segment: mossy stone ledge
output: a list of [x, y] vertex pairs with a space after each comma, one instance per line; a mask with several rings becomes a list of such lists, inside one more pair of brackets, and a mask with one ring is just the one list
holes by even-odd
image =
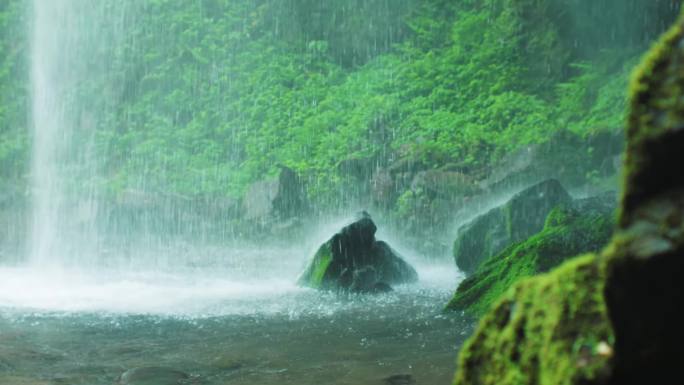
[[601, 252], [574, 259], [546, 274], [524, 280], [511, 288], [482, 319], [476, 331], [460, 352], [455, 385], [555, 384], [582, 385], [666, 384], [683, 382], [681, 368], [684, 357], [684, 317], [680, 309], [684, 299], [684, 176], [681, 170], [684, 160], [684, 15], [678, 20], [646, 57], [636, 73], [632, 84], [623, 191], [617, 230], [611, 241]]
[[547, 217], [543, 230], [524, 241], [511, 245], [499, 253], [490, 257], [478, 268], [474, 274], [466, 278], [459, 286], [454, 296], [447, 306], [447, 310], [462, 310], [472, 315], [480, 316], [518, 280], [548, 271], [570, 258], [580, 254], [599, 251], [607, 242], [612, 234], [615, 223], [611, 210], [582, 212], [566, 206], [559, 206], [551, 211]]
[[556, 179], [549, 179], [531, 186], [519, 192], [504, 204], [495, 208], [465, 224], [458, 229], [458, 233], [453, 250], [455, 261], [458, 267], [467, 274], [473, 274], [482, 263], [490, 256], [497, 254], [513, 243], [522, 241], [543, 229], [546, 216], [557, 205], [570, 204], [572, 199], [563, 186]]

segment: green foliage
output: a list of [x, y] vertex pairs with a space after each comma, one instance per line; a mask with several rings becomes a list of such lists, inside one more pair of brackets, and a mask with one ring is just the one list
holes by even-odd
[[[128, 188], [186, 196], [241, 196], [249, 183], [274, 173], [282, 163], [303, 175], [313, 196], [324, 201], [337, 198], [345, 179], [335, 166], [343, 159], [366, 158], [386, 163], [398, 157], [417, 159], [434, 168], [451, 162], [466, 171], [489, 165], [506, 153], [526, 144], [546, 141], [558, 129], [569, 129], [580, 134], [621, 127], [625, 105], [620, 89], [627, 79], [626, 63], [645, 47], [636, 27], [607, 41], [596, 38], [622, 25], [625, 18], [645, 12], [663, 19], [666, 15], [649, 0], [631, 0], [628, 8], [597, 13], [587, 1], [533, 0], [401, 1], [213, 0], [186, 2], [125, 0], [110, 3], [110, 12], [127, 9], [125, 28], [101, 27], [101, 33], [122, 35], [108, 42], [111, 54], [104, 69], [74, 90], [78, 100], [98, 112], [96, 146], [102, 159], [100, 184], [113, 196]], [[0, 10], [0, 85], [0, 161], [3, 178], [19, 178], [27, 173], [27, 54], [24, 8], [26, 0], [12, 0]]]

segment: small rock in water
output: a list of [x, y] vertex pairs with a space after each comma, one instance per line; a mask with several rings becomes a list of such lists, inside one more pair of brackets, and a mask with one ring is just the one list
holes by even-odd
[[190, 376], [183, 372], [169, 368], [159, 367], [143, 367], [128, 370], [121, 375], [117, 383], [119, 385], [177, 385], [186, 384]]
[[413, 385], [417, 383], [415, 381], [411, 374], [400, 374], [398, 375], [394, 375], [384, 378], [384, 383], [388, 385]]

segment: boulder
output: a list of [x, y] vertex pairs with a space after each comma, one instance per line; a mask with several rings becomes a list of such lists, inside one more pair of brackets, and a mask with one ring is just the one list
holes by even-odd
[[537, 184], [520, 192], [503, 205], [491, 210], [459, 228], [453, 251], [457, 266], [467, 274], [472, 274], [487, 257], [497, 254], [513, 243], [521, 241], [542, 230], [547, 216], [552, 209], [560, 205], [567, 205], [572, 202], [572, 198], [557, 180], [551, 179]]
[[415, 191], [422, 190], [432, 197], [437, 197], [446, 199], [463, 198], [461, 197], [477, 194], [481, 192], [479, 187], [471, 178], [464, 174], [459, 172], [439, 170], [433, 170], [421, 171], [416, 173], [411, 183], [410, 190]]
[[684, 15], [678, 20], [646, 57], [635, 75], [632, 85], [623, 189], [615, 235], [601, 252], [578, 257], [550, 272], [518, 283], [505, 293], [482, 319], [474, 334], [460, 351], [455, 385], [505, 385], [540, 385], [544, 384], [597, 385], [677, 383], [681, 375], [681, 363], [684, 359], [684, 313], [680, 310], [684, 293], [684, 175], [681, 170], [684, 160]]
[[567, 206], [560, 206], [552, 210], [547, 217], [543, 230], [521, 242], [515, 243], [498, 253], [487, 258], [476, 270], [473, 274], [460, 283], [454, 296], [447, 306], [447, 310], [460, 310], [479, 317], [504, 293], [515, 283], [525, 278], [551, 270], [570, 258], [579, 254], [599, 251], [609, 240], [615, 224], [613, 212], [615, 208], [615, 198], [612, 196], [612, 208], [606, 207], [605, 197], [586, 198]]
[[308, 209], [308, 205], [306, 197], [305, 189], [298, 176], [292, 169], [282, 166], [277, 176], [273, 178], [256, 182], [249, 187], [243, 199], [243, 208], [244, 218], [248, 220], [258, 222], [263, 224], [278, 221], [284, 221], [299, 216]]
[[582, 214], [589, 214], [593, 213], [610, 215], [614, 216], [615, 210], [616, 210], [619, 197], [615, 191], [609, 191], [598, 195], [577, 199], [572, 202], [571, 208]]
[[417, 280], [418, 276], [414, 268], [407, 263], [401, 256], [386, 243], [375, 239], [376, 226], [367, 212], [362, 212], [356, 220], [343, 228], [320, 247], [298, 281], [301, 286], [306, 286], [318, 289], [357, 292], [381, 292], [391, 290], [391, 285], [410, 283]]
[[529, 145], [505, 157], [489, 171], [487, 177], [481, 181], [481, 186], [489, 191], [500, 192], [518, 188], [551, 178], [558, 179], [564, 186], [579, 187], [590, 185], [596, 182], [595, 178], [606, 178], [617, 175], [619, 171], [619, 164], [613, 161], [622, 151], [624, 147], [624, 136], [621, 130], [617, 129], [612, 131], [598, 132], [585, 138], [577, 134], [564, 130], [558, 131], [548, 141], [538, 144]]

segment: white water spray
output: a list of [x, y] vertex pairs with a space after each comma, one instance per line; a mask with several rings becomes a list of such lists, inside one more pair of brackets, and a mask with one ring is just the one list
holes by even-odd
[[[99, 205], [99, 165], [102, 149], [96, 148], [95, 138], [99, 122], [108, 112], [108, 96], [116, 86], [107, 74], [107, 68], [113, 56], [111, 50], [124, 23], [117, 16], [118, 10], [99, 2], [76, 0], [34, 0], [31, 9], [31, 112], [33, 149], [31, 169], [32, 219], [29, 258], [30, 263], [42, 267], [55, 267], [76, 263], [81, 266], [93, 260], [98, 248], [98, 226], [96, 221]], [[95, 101], [82, 96], [92, 92], [97, 87], [103, 101]]]

